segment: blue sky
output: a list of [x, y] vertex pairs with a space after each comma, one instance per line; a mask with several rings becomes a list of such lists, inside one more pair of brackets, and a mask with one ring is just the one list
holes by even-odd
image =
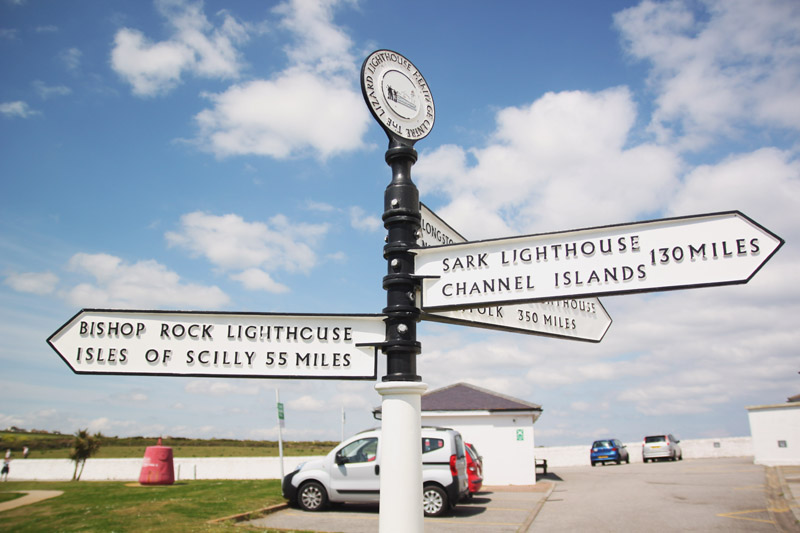
[[544, 413], [535, 426], [537, 445], [582, 444], [607, 435], [631, 441], [662, 430], [687, 438], [749, 435], [745, 405], [781, 403], [800, 390], [798, 237], [800, 233], [800, 4], [787, 1], [405, 2], [398, 13], [380, 2], [112, 1], [54, 2], [0, 0], [0, 365], [0, 425], [74, 432], [83, 427], [109, 434], [276, 439], [275, 388], [286, 406], [286, 439], [339, 439], [341, 411], [347, 412], [346, 435], [375, 424], [369, 412], [381, 402], [373, 383], [74, 375], [44, 341], [82, 307], [290, 313], [379, 313], [385, 305], [382, 214], [383, 192], [392, 175], [384, 160], [387, 139], [362, 102], [358, 78], [362, 60], [377, 48], [395, 49], [415, 63], [429, 83], [437, 108], [433, 132], [417, 144], [419, 159], [411, 171], [423, 201], [469, 240], [739, 209], [787, 241], [777, 255], [745, 286], [600, 298], [614, 322], [602, 342], [594, 344], [428, 323], [420, 324], [418, 372], [432, 389], [463, 381], [543, 405]]

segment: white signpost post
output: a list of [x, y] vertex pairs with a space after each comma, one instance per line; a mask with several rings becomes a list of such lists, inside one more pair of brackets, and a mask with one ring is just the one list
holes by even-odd
[[48, 342], [74, 372], [80, 374], [114, 374], [246, 378], [337, 379], [354, 379], [374, 380], [377, 376], [376, 345], [383, 341], [385, 332], [384, 317], [380, 315], [284, 315], [262, 314], [103, 310], [85, 309], [76, 315], [49, 338]]
[[[423, 312], [420, 317], [424, 320], [536, 335], [595, 342], [600, 342], [611, 325], [611, 318], [597, 298], [568, 299], [533, 303], [487, 306], [483, 307]], [[422, 247], [438, 245], [464, 243], [468, 241], [425, 205], [421, 203], [421, 234], [416, 243]]]
[[586, 229], [466, 243], [419, 249], [415, 259], [415, 274], [422, 277], [422, 309], [428, 311], [590, 296], [659, 291], [746, 283], [784, 243], [782, 239], [739, 212], [726, 212]]

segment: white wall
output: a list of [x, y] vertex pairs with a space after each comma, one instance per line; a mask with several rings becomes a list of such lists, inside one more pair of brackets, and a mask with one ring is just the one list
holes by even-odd
[[[681, 440], [680, 444], [684, 459], [727, 457], [744, 457], [753, 455], [753, 445], [751, 437], [730, 437], [715, 439], [701, 439]], [[537, 459], [546, 459], [548, 463], [548, 470], [561, 466], [590, 466], [590, 453], [591, 443], [579, 446], [547, 447], [536, 448], [534, 453]], [[624, 443], [628, 450], [631, 462], [642, 462], [642, 441]]]
[[422, 425], [448, 427], [459, 431], [466, 442], [472, 443], [483, 457], [484, 473], [484, 485], [533, 485], [536, 481], [534, 465], [534, 433], [533, 429], [534, 417], [530, 412], [508, 413], [503, 414], [473, 411], [467, 413], [453, 412], [432, 414], [422, 411]]
[[[176, 480], [207, 479], [280, 479], [280, 460], [276, 457], [245, 458], [175, 458], [173, 462]], [[9, 480], [67, 481], [72, 479], [74, 464], [70, 459], [17, 459], [11, 461]], [[144, 459], [88, 459], [80, 480], [93, 481], [105, 480], [138, 481]], [[311, 459], [311, 457], [284, 457], [284, 472], [289, 473], [300, 463]]]
[[[484, 457], [485, 485], [534, 485], [534, 458], [548, 460], [548, 471], [556, 471], [558, 467], [589, 465], [589, 445], [534, 448], [532, 427], [522, 427], [520, 418], [490, 426], [468, 418], [447, 426], [459, 430], [468, 442], [472, 442]], [[280, 479], [280, 466], [278, 457], [259, 457], [255, 458], [174, 458], [174, 467], [177, 480], [205, 479]], [[753, 439], [749, 437], [682, 440], [681, 445], [685, 459], [717, 457], [742, 457], [754, 455]], [[74, 463], [67, 459], [16, 459], [11, 462], [10, 480], [69, 481], [72, 477]], [[106, 480], [138, 481], [143, 459], [89, 459], [81, 479], [88, 481]], [[300, 463], [318, 457], [284, 457], [284, 472], [289, 473]], [[641, 462], [641, 441], [627, 443], [632, 462]], [[523, 429], [523, 441], [516, 441], [516, 429]], [[431, 425], [427, 418], [424, 423]]]
[[[756, 464], [761, 464], [769, 466], [780, 465], [800, 465], [800, 403], [795, 402], [783, 404], [747, 407]], [[785, 442], [785, 447], [779, 446], [779, 441]]]

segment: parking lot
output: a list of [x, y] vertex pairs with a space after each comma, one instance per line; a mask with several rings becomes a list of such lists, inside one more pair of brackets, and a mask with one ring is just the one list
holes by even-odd
[[[443, 533], [473, 531], [492, 533], [516, 532], [527, 528], [535, 513], [543, 502], [553, 485], [552, 483], [540, 483], [535, 486], [521, 487], [487, 487], [469, 501], [460, 503], [451, 514], [443, 517], [425, 519], [425, 531], [431, 533]], [[292, 508], [286, 509], [246, 523], [249, 527], [322, 532], [372, 533], [378, 531], [379, 512], [377, 506], [357, 505], [340, 505], [323, 512], [311, 513]]]
[[751, 457], [637, 463], [591, 467], [558, 468], [555, 473], [560, 479], [528, 531], [566, 532], [581, 531], [607, 532], [618, 531], [721, 531], [760, 532], [791, 531], [779, 528], [778, 521], [794, 522], [794, 517], [785, 502], [776, 500], [769, 490], [765, 467], [753, 464]]
[[[768, 481], [765, 467], [753, 464], [752, 458], [721, 458], [598, 466], [564, 467], [552, 469], [535, 487], [488, 487], [468, 503], [460, 504], [451, 516], [425, 519], [425, 531], [429, 533], [476, 531], [489, 533], [512, 532], [567, 532], [582, 531], [605, 532], [628, 531], [721, 531], [761, 532], [799, 531], [790, 505], [780, 497], [780, 491]], [[293, 509], [287, 509], [241, 524], [248, 527], [327, 532], [378, 532], [378, 509], [374, 506], [342, 505], [320, 513], [308, 513]]]

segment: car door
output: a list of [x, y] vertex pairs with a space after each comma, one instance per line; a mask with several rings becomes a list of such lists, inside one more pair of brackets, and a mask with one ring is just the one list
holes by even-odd
[[331, 468], [331, 476], [330, 487], [332, 492], [331, 497], [332, 501], [360, 502], [379, 502], [379, 441], [377, 437], [372, 436], [356, 440], [348, 444], [336, 453], [335, 461]]

